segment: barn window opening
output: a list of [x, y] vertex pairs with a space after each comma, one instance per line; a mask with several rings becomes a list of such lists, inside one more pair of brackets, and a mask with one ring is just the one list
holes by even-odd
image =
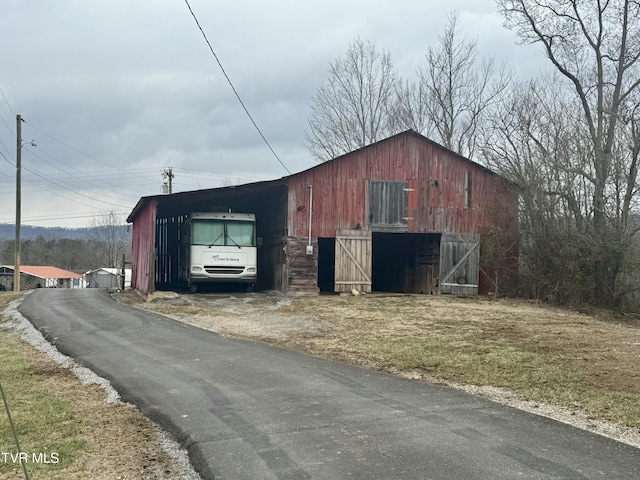
[[377, 181], [371, 180], [369, 186], [369, 214], [370, 226], [376, 229], [391, 229], [405, 231], [408, 223], [408, 192], [409, 194], [408, 182], [404, 181]]

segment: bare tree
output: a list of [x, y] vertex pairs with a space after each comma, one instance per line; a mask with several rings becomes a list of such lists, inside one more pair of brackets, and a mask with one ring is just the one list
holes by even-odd
[[614, 148], [622, 127], [621, 117], [624, 111], [632, 108], [629, 104], [640, 87], [640, 3], [636, 0], [585, 1], [577, 0], [498, 0], [507, 26], [516, 30], [523, 42], [541, 44], [552, 64], [571, 86], [579, 102], [589, 134], [593, 152], [590, 162], [594, 175], [584, 175], [593, 185], [593, 217], [595, 230], [600, 233], [606, 229], [607, 211], [607, 186], [612, 173]]
[[124, 215], [119, 213], [115, 210], [111, 209], [100, 213], [94, 217], [90, 223], [90, 226], [93, 239], [97, 241], [101, 260], [104, 262], [103, 266], [108, 267], [115, 267], [119, 265], [122, 255], [127, 253], [130, 247], [129, 241], [129, 237], [124, 219]]
[[437, 47], [430, 47], [425, 57], [425, 63], [418, 68], [418, 83], [408, 84], [400, 91], [397, 111], [399, 122], [434, 139], [450, 149], [471, 158], [475, 151], [478, 131], [488, 110], [500, 101], [500, 97], [512, 79], [513, 74], [504, 68], [498, 68], [492, 58], [478, 59], [477, 42], [461, 35], [459, 28], [459, 15], [455, 12], [449, 14], [448, 23]]
[[579, 278], [575, 272], [592, 259], [584, 252], [577, 259], [561, 248], [580, 243], [578, 239], [587, 239], [586, 228], [589, 212], [584, 200], [589, 191], [574, 168], [582, 158], [584, 132], [579, 132], [582, 124], [554, 78], [514, 84], [501, 109], [489, 118], [491, 128], [484, 129], [481, 141], [483, 156], [491, 168], [498, 171], [518, 185], [520, 193], [519, 218], [520, 238], [520, 261], [524, 290], [533, 296], [565, 302], [582, 301], [592, 295], [590, 280]]
[[356, 39], [348, 48], [345, 56], [330, 63], [328, 78], [317, 90], [311, 104], [311, 113], [309, 121], [309, 129], [306, 135], [306, 145], [312, 156], [319, 161], [325, 161], [383, 139], [392, 132], [392, 122], [390, 116], [392, 104], [395, 98], [398, 81], [398, 76], [390, 54], [386, 51], [377, 49], [373, 43]]
[[618, 228], [632, 235], [636, 234], [640, 227], [637, 221], [632, 221], [632, 212], [639, 212], [638, 194], [640, 190], [638, 179], [640, 155], [640, 91], [636, 101], [631, 103], [632, 107], [626, 109], [622, 116], [622, 139], [617, 145], [613, 157], [613, 181], [615, 193], [615, 203], [616, 213], [615, 218]]
[[[586, 231], [599, 257], [593, 257], [591, 266], [594, 282], [593, 297], [600, 296], [610, 305], [618, 302], [618, 278], [628, 261], [630, 234], [628, 218], [635, 203], [638, 181], [637, 155], [634, 142], [640, 84], [640, 3], [636, 0], [497, 0], [508, 27], [516, 30], [523, 42], [540, 44], [566, 87], [567, 97], [574, 100], [560, 116], [572, 114], [580, 119], [580, 125], [571, 122], [573, 139], [565, 136], [565, 143], [571, 147], [555, 164], [547, 163], [558, 177], [556, 185], [563, 187], [549, 193], [562, 200], [586, 222]], [[577, 195], [571, 189], [579, 189]]]
[[431, 109], [429, 103], [429, 89], [427, 84], [421, 81], [415, 82], [406, 81], [398, 87], [396, 101], [393, 107], [393, 112], [392, 119], [395, 129], [399, 131], [409, 129], [416, 131], [429, 138], [437, 140], [441, 140], [437, 135], [434, 121], [431, 116]]

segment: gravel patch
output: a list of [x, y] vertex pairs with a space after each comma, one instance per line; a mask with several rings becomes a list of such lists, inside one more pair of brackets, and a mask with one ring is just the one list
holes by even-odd
[[623, 426], [616, 423], [594, 418], [579, 408], [571, 409], [541, 402], [524, 400], [513, 392], [499, 387], [468, 385], [442, 381], [428, 378], [418, 372], [413, 373], [395, 372], [400, 376], [411, 379], [443, 384], [449, 387], [464, 391], [471, 394], [484, 397], [491, 401], [514, 408], [555, 420], [583, 430], [598, 434], [640, 449], [640, 430]]
[[483, 396], [495, 402], [535, 414], [547, 417], [570, 425], [580, 429], [588, 431], [640, 448], [640, 432], [636, 429], [625, 427], [615, 423], [593, 418], [579, 408], [569, 409], [539, 402], [524, 401], [511, 392], [495, 387], [483, 387], [464, 385], [451, 385], [474, 395]]
[[[291, 334], [303, 332], [310, 334], [319, 334], [333, 330], [332, 326], [310, 314], [293, 314], [283, 315], [281, 309], [291, 305], [292, 297], [278, 292], [268, 292], [267, 294], [217, 295], [196, 294], [192, 295], [168, 295], [157, 296], [150, 302], [132, 304], [134, 306], [148, 309], [174, 319], [225, 335], [229, 335], [269, 340], [282, 341], [287, 339]], [[121, 301], [125, 295], [115, 295], [116, 300]]]

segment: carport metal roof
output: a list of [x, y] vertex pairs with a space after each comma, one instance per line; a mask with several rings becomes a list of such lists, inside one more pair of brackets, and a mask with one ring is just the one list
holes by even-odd
[[271, 189], [287, 185], [288, 181], [288, 177], [278, 179], [245, 184], [234, 186], [222, 187], [182, 192], [171, 194], [164, 194], [142, 197], [129, 215], [126, 220], [128, 223], [132, 223], [140, 212], [143, 210], [147, 203], [154, 199], [158, 202], [158, 211], [163, 207], [171, 205], [179, 209], [180, 205], [191, 203], [200, 199], [223, 198], [235, 198], [249, 194], [267, 193]]

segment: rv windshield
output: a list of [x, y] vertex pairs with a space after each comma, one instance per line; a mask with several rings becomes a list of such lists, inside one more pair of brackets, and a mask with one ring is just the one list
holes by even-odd
[[246, 247], [254, 246], [254, 223], [242, 221], [228, 221], [213, 219], [208, 220], [194, 220], [192, 223], [192, 245], [219, 246], [231, 246]]

